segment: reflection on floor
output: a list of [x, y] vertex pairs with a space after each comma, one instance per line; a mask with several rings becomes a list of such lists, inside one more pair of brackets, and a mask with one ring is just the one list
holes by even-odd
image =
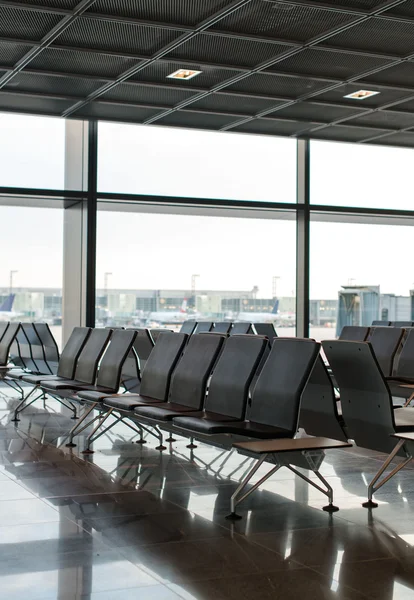
[[167, 600], [181, 598], [188, 600], [278, 599], [343, 600], [370, 598], [378, 600], [414, 600], [414, 512], [410, 507], [414, 491], [414, 467], [404, 470], [378, 493], [379, 508], [370, 513], [360, 506], [366, 494], [366, 483], [376, 471], [383, 456], [354, 449], [329, 453], [321, 470], [335, 490], [335, 502], [342, 510], [332, 517], [320, 510], [326, 499], [283, 468], [238, 509], [245, 518], [233, 524], [223, 518], [229, 511], [229, 499], [247, 465], [237, 454], [210, 464], [220, 452], [202, 444], [192, 453], [181, 439], [163, 453], [157, 452], [151, 439], [143, 447], [130, 441], [129, 430], [120, 427], [97, 441], [94, 454], [85, 458], [80, 453], [84, 439], [77, 438], [78, 448], [65, 449], [65, 435], [73, 423], [52, 400], [45, 411], [40, 403], [24, 413], [17, 427], [9, 420], [14, 401], [0, 388], [0, 596], [6, 600]]

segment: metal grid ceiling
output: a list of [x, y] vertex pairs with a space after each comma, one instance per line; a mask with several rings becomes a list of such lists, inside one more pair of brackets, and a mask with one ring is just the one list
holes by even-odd
[[[271, 135], [276, 135], [414, 147], [414, 0], [197, 0], [19, 0], [0, 0], [0, 110], [78, 118], [89, 118]], [[180, 68], [202, 72], [190, 80], [171, 79], [167, 76]], [[376, 91], [375, 95], [360, 102], [343, 97], [362, 89]]]

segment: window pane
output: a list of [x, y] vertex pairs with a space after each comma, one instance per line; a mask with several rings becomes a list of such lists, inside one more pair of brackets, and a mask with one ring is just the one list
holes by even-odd
[[414, 287], [413, 275], [406, 260], [411, 256], [411, 241], [414, 230], [412, 226], [383, 225], [343, 223], [311, 222], [311, 267], [310, 304], [311, 336], [319, 340], [336, 337], [344, 325], [371, 325], [373, 320], [411, 321], [411, 291]]
[[[62, 300], [63, 227], [63, 209], [53, 209], [0, 206], [0, 222], [8, 225], [2, 229], [0, 240], [0, 253], [2, 257], [0, 264], [0, 319], [4, 321], [17, 320], [22, 322], [45, 321], [50, 325], [59, 345], [61, 340]], [[12, 302], [7, 302], [11, 295]]]
[[330, 142], [311, 141], [310, 147], [311, 165], [310, 177], [311, 191], [311, 204], [325, 205], [414, 210], [414, 191], [412, 181], [412, 167], [414, 160], [414, 150], [378, 146], [334, 143]]
[[262, 136], [200, 131], [149, 126], [125, 125], [109, 123], [99, 123], [99, 150], [98, 189], [102, 192], [108, 192], [224, 199], [250, 200], [280, 202], [296, 202], [296, 140]]
[[295, 220], [285, 220], [192, 215], [186, 214], [160, 214], [137, 212], [115, 212], [112, 205], [100, 205], [98, 216], [97, 275], [97, 325], [167, 327], [177, 331], [183, 321], [189, 319], [219, 321], [274, 322], [280, 334], [295, 335]]
[[0, 115], [0, 186], [25, 187], [49, 189], [64, 189], [65, 126], [65, 120], [56, 118], [38, 117], [4, 113]]

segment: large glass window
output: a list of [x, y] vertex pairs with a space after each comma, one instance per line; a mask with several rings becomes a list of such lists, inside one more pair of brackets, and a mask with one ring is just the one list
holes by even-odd
[[168, 213], [151, 213], [149, 208], [135, 208], [149, 212], [135, 212], [133, 206], [124, 207], [128, 211], [118, 212], [123, 205], [100, 203], [98, 215], [97, 270], [97, 302], [96, 313], [97, 325], [164, 327], [177, 330], [183, 321], [189, 319], [219, 321], [274, 322], [280, 334], [295, 335], [295, 214], [273, 214], [274, 218], [233, 217], [228, 211], [212, 216], [197, 214], [173, 214], [173, 208]]
[[65, 120], [56, 118], [28, 116], [18, 114], [0, 113], [0, 186], [21, 187], [51, 189], [64, 189], [65, 133]]
[[344, 325], [357, 325], [370, 326], [373, 320], [404, 321], [412, 321], [412, 291], [414, 287], [414, 278], [410, 267], [411, 243], [414, 226], [406, 226], [383, 224], [340, 223], [312, 221], [311, 225], [310, 318], [310, 335], [318, 340], [336, 337]]
[[63, 218], [63, 209], [40, 208], [9, 206], [1, 205], [0, 210], [0, 222], [4, 224], [0, 239], [0, 253], [2, 257], [0, 264], [0, 320], [25, 322], [42, 321], [49, 323], [58, 343], [61, 343], [62, 307]]
[[414, 161], [414, 151], [410, 149], [317, 141], [310, 141], [311, 169], [311, 203], [319, 205], [344, 206], [389, 209], [401, 209], [414, 210], [414, 190], [412, 182], [412, 172]]
[[99, 161], [98, 188], [100, 192], [174, 196], [296, 203], [296, 141], [292, 139], [229, 133], [210, 132], [152, 126], [124, 125], [108, 123], [99, 123]]

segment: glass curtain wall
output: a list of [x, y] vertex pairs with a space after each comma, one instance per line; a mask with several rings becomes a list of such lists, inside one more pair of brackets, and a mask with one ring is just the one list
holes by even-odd
[[[296, 260], [296, 141], [288, 139], [154, 127], [100, 123], [98, 141], [98, 198], [104, 194], [135, 194], [128, 203], [106, 201], [98, 203], [96, 307], [97, 324], [132, 325], [178, 329], [183, 320], [273, 322], [286, 336], [295, 334]], [[210, 209], [197, 205], [197, 199], [211, 199]], [[225, 209], [213, 208], [223, 200], [229, 204]], [[293, 207], [281, 211], [276, 202]], [[265, 212], [260, 212], [258, 201], [267, 207]]]
[[233, 217], [230, 210], [211, 216], [199, 211], [194, 214], [174, 214], [172, 207], [161, 213], [138, 205], [121, 205], [113, 203], [98, 203], [97, 273], [97, 296], [96, 319], [97, 325], [163, 327], [177, 331], [184, 320], [191, 319], [209, 321], [273, 322], [280, 333], [291, 336], [295, 334], [295, 276], [296, 246], [294, 213], [272, 213], [271, 218]]
[[[414, 190], [410, 179], [411, 165], [414, 160], [414, 151], [406, 149], [320, 142], [310, 142], [311, 169], [310, 173], [311, 191], [311, 203], [320, 207], [311, 213], [310, 238], [310, 336], [319, 340], [337, 337], [344, 325], [371, 325], [373, 320], [396, 321], [413, 321], [412, 305], [414, 280], [411, 270], [411, 237], [414, 232], [414, 212], [398, 215], [392, 212], [393, 208], [414, 211]], [[372, 209], [389, 209], [389, 214], [377, 213]], [[321, 205], [339, 206], [324, 212]], [[345, 211], [339, 207], [351, 207]], [[360, 209], [352, 213], [352, 207]]]

